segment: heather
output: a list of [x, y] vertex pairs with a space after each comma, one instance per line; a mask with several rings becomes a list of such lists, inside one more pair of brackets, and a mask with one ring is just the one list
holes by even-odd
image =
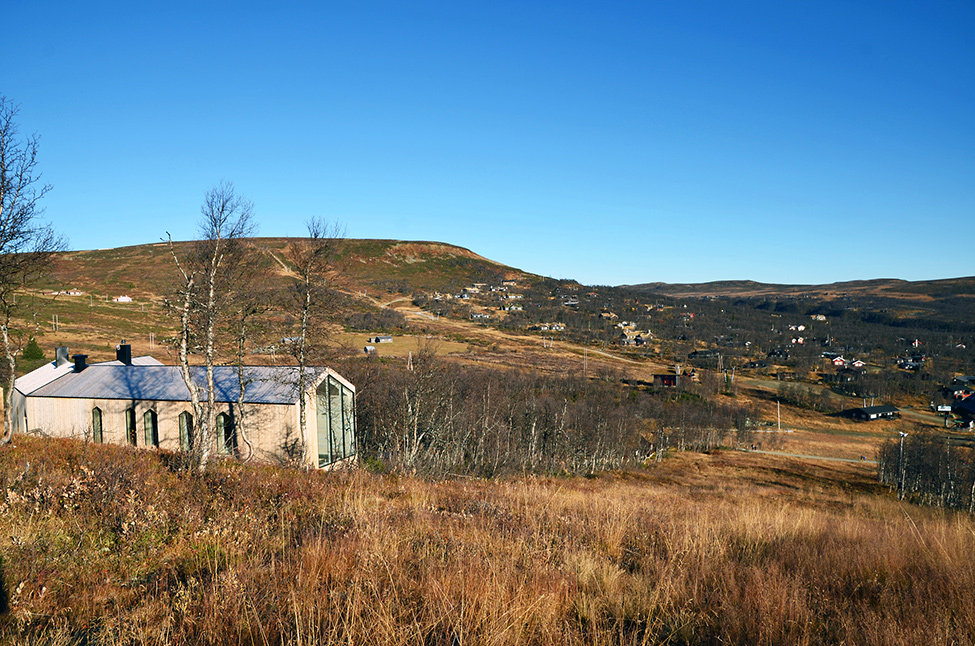
[[304, 644], [327, 643], [429, 644], [623, 644], [664, 643], [812, 644], [823, 643], [902, 644], [971, 643], [975, 637], [975, 531], [970, 516], [907, 505], [875, 483], [875, 474], [864, 465], [823, 465], [733, 452], [679, 454], [653, 466], [581, 477], [425, 478], [357, 472], [322, 473], [220, 461], [201, 476], [181, 472], [167, 454], [65, 440], [20, 437], [0, 454], [2, 583], [0, 633], [5, 643], [108, 644]]

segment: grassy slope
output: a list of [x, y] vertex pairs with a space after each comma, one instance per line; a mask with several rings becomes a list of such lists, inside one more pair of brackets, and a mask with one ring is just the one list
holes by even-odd
[[[137, 354], [153, 353], [170, 360], [161, 344], [149, 345], [150, 332], [160, 341], [174, 332], [174, 320], [166, 315], [162, 299], [174, 289], [177, 275], [167, 243], [157, 243], [120, 248], [70, 252], [59, 255], [52, 274], [28, 297], [37, 317], [22, 324], [33, 330], [48, 355], [54, 345], [68, 345], [72, 352], [88, 353], [94, 360], [112, 358], [113, 349], [121, 338], [129, 339]], [[336, 251], [335, 287], [350, 293], [361, 291], [381, 296], [404, 285], [410, 289], [433, 290], [456, 289], [487, 277], [521, 277], [529, 275], [486, 259], [466, 249], [433, 242], [410, 242], [348, 239], [339, 241]], [[256, 247], [273, 259], [274, 271], [266, 278], [272, 286], [285, 284], [288, 268], [284, 252], [292, 240], [285, 238], [260, 238], [253, 241]], [[76, 289], [86, 292], [83, 297], [51, 296], [49, 292]], [[130, 304], [113, 303], [110, 299], [121, 295], [132, 296], [136, 302]], [[189, 252], [190, 243], [176, 242], [176, 252], [182, 256]], [[56, 314], [60, 323], [59, 330], [55, 333], [51, 320]]]
[[[388, 282], [405, 281], [414, 289], [445, 289], [452, 286], [457, 289], [486, 275], [502, 274], [516, 276], [526, 275], [519, 271], [493, 262], [463, 248], [436, 242], [407, 242], [388, 240], [345, 239], [337, 242], [335, 261], [343, 283], [356, 287], [366, 287]], [[60, 255], [55, 271], [45, 286], [52, 289], [58, 286], [71, 287], [102, 295], [116, 296], [124, 293], [134, 297], [154, 299], [170, 291], [177, 275], [167, 244], [158, 243], [111, 249], [69, 252]], [[252, 241], [257, 248], [274, 256], [285, 267], [284, 252], [293, 239], [283, 238], [257, 238]], [[179, 255], [187, 254], [191, 243], [176, 242], [176, 250]], [[275, 276], [285, 274], [283, 267]]]
[[15, 447], [0, 452], [3, 521], [0, 638], [11, 643], [179, 643], [582, 644], [621, 643], [912, 644], [971, 643], [975, 638], [975, 523], [970, 517], [905, 506], [877, 488], [870, 471], [860, 465], [827, 466], [734, 453], [678, 456], [641, 473], [585, 479], [458, 480], [437, 482], [354, 473], [308, 473], [225, 463], [199, 479], [169, 471], [165, 454], [62, 440], [18, 438]]

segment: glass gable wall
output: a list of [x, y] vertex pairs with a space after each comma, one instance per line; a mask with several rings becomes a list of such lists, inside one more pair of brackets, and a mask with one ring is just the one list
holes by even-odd
[[323, 467], [356, 454], [355, 421], [355, 409], [354, 392], [329, 375], [317, 389], [317, 413], [316, 417], [319, 453], [319, 467]]

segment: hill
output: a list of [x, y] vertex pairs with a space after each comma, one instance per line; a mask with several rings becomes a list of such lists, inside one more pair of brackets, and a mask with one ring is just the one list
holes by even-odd
[[[484, 258], [467, 249], [437, 242], [351, 239], [336, 240], [335, 269], [343, 286], [354, 288], [375, 288], [390, 291], [406, 286], [412, 289], [442, 289], [457, 288], [484, 277], [508, 276], [521, 277], [528, 274]], [[168, 243], [163, 242], [118, 248], [67, 252], [58, 255], [54, 271], [43, 287], [53, 289], [57, 287], [78, 289], [100, 295], [116, 295], [124, 293], [136, 297], [158, 298], [169, 292], [176, 275]], [[256, 249], [274, 259], [277, 266], [274, 276], [282, 277], [289, 273], [284, 250], [296, 239], [284, 238], [255, 238], [250, 240]], [[192, 242], [175, 242], [175, 250], [183, 256], [189, 249]]]
[[639, 292], [684, 297], [749, 297], [772, 296], [835, 298], [854, 296], [867, 297], [880, 297], [910, 299], [914, 298], [929, 299], [963, 297], [970, 298], [975, 297], [975, 276], [934, 280], [908, 281], [897, 279], [882, 279], [847, 281], [818, 285], [774, 284], [743, 280], [716, 281], [701, 283], [648, 283], [622, 286]]

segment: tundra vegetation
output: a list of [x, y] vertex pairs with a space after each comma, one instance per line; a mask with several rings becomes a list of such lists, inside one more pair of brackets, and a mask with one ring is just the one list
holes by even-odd
[[623, 385], [617, 375], [591, 379], [580, 376], [554, 376], [526, 370], [501, 370], [460, 366], [440, 358], [434, 347], [426, 347], [407, 364], [358, 359], [341, 364], [341, 371], [357, 385], [357, 417], [361, 455], [377, 469], [438, 476], [458, 474], [488, 477], [513, 473], [588, 474], [640, 464], [651, 457], [658, 459], [671, 449], [712, 450], [725, 442], [742, 440], [756, 415], [740, 403], [719, 403], [705, 384], [692, 384], [679, 389], [634, 388]]
[[975, 528], [969, 515], [905, 504], [876, 483], [874, 471], [858, 464], [819, 465], [737, 452], [683, 453], [650, 468], [584, 478], [525, 476], [439, 479], [367, 472], [305, 472], [219, 460], [201, 475], [175, 469], [168, 453], [19, 436], [0, 456], [2, 539], [0, 543], [0, 641], [18, 644], [273, 644], [369, 643], [390, 644], [826, 644], [963, 644], [975, 641]]
[[892, 439], [884, 443], [878, 452], [879, 476], [881, 481], [898, 492], [899, 497], [922, 504], [964, 510], [975, 514], [975, 453], [970, 445], [965, 445], [941, 432], [934, 432], [920, 427], [915, 433], [907, 434], [902, 439]]

